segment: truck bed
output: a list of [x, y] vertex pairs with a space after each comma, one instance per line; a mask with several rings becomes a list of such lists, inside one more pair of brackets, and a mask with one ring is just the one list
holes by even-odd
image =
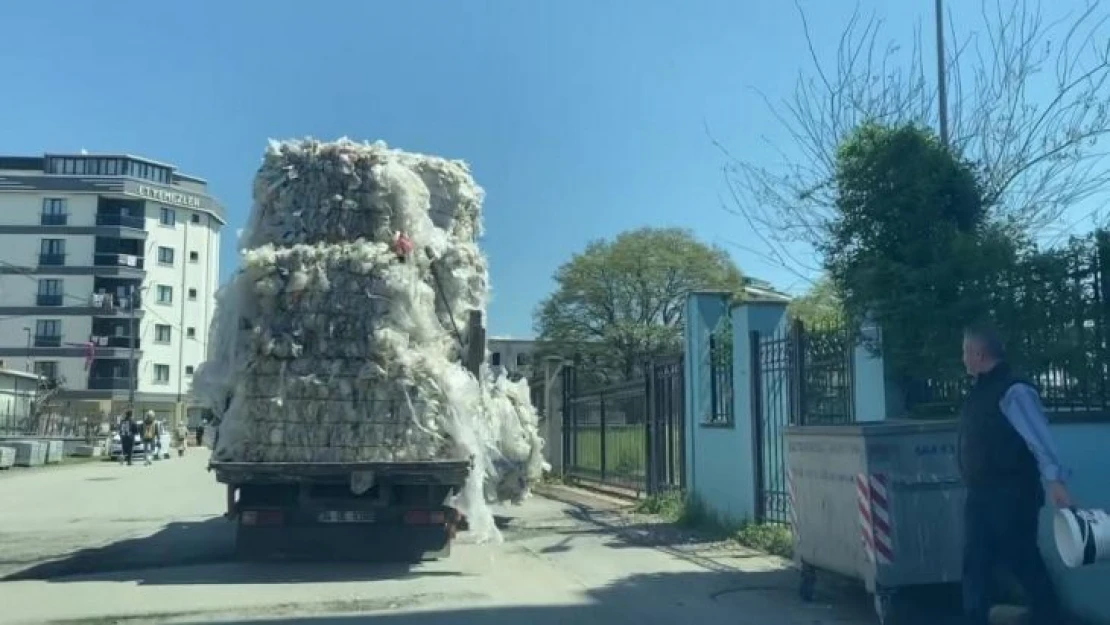
[[271, 484], [345, 482], [355, 473], [370, 473], [377, 479], [389, 477], [392, 481], [414, 484], [460, 485], [464, 483], [472, 467], [472, 460], [449, 460], [398, 462], [325, 462], [313, 463], [291, 462], [231, 462], [211, 461], [208, 468], [215, 473], [218, 482], [231, 485], [252, 484]]

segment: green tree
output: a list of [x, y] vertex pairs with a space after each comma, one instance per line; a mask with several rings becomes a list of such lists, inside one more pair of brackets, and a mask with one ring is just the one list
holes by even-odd
[[788, 315], [793, 319], [802, 321], [807, 327], [834, 327], [840, 325], [844, 320], [843, 302], [835, 284], [829, 277], [825, 276], [815, 283], [811, 289], [803, 295], [792, 300], [788, 306]]
[[548, 350], [566, 357], [582, 352], [592, 359], [607, 378], [626, 378], [634, 374], [645, 360], [680, 350], [686, 293], [698, 290], [722, 290], [740, 296], [743, 291], [743, 276], [724, 249], [698, 241], [690, 231], [674, 228], [642, 228], [623, 233], [611, 240], [594, 241], [558, 269], [555, 275], [556, 289], [537, 307], [534, 322], [538, 338], [550, 346]]
[[821, 246], [826, 270], [843, 299], [845, 314], [852, 325], [873, 321], [883, 330], [883, 353], [901, 374], [917, 381], [947, 372], [959, 364], [956, 352], [963, 324], [989, 312], [989, 287], [997, 282], [999, 274], [1013, 261], [1009, 236], [988, 224], [980, 187], [974, 169], [944, 148], [932, 132], [912, 123], [893, 127], [866, 123], [851, 134], [838, 151], [836, 173], [836, 215], [828, 227], [830, 238]]

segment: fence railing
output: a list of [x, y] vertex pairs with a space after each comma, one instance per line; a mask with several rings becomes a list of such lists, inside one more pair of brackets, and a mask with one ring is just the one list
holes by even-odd
[[[980, 289], [989, 301], [989, 311], [1006, 345], [1009, 359], [1022, 375], [1037, 385], [1049, 416], [1067, 414], [1097, 418], [1110, 418], [1110, 233], [1098, 231], [1088, 236], [1074, 239], [1062, 248], [1031, 253], [1022, 258], [1013, 269]], [[941, 416], [954, 414], [970, 382], [954, 356], [949, 371], [926, 379], [904, 379], [899, 381], [911, 413], [920, 416]]]
[[680, 358], [645, 365], [643, 375], [629, 381], [599, 388], [585, 390], [577, 388], [577, 373], [573, 367], [564, 368], [563, 435], [564, 469], [571, 477], [646, 493], [683, 485], [683, 458], [682, 427], [684, 408], [682, 397], [683, 370]]

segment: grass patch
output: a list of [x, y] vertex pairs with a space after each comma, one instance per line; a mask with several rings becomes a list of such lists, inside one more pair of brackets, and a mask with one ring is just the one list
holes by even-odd
[[790, 530], [787, 526], [779, 524], [759, 524], [751, 522], [737, 523], [731, 522], [710, 511], [703, 503], [676, 491], [647, 497], [639, 502], [634, 509], [637, 513], [657, 515], [676, 525], [694, 530], [717, 538], [734, 540], [741, 545], [766, 553], [790, 559], [793, 554], [793, 538]]
[[735, 532], [735, 539], [742, 545], [770, 554], [789, 559], [793, 558], [793, 537], [789, 528], [781, 524], [759, 524], [748, 522], [741, 525]]

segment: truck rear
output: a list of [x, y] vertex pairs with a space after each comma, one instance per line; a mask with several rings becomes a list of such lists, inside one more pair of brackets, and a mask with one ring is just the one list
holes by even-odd
[[463, 487], [471, 468], [471, 461], [451, 461], [336, 463], [240, 462], [211, 462], [209, 467], [219, 482], [228, 486], [228, 517], [236, 521], [236, 555], [243, 559], [269, 559], [273, 558], [390, 561], [416, 561], [447, 556], [461, 520], [460, 514], [446, 502]]

